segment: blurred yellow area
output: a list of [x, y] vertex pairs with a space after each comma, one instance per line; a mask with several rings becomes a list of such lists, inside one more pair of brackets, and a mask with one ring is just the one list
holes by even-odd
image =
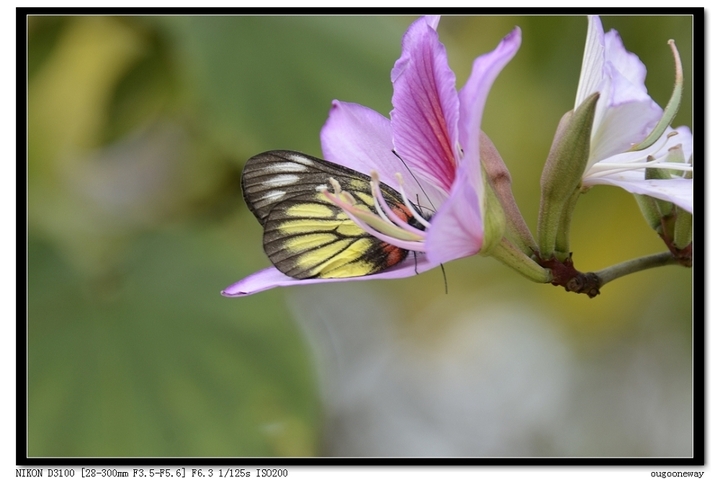
[[[445, 265], [448, 295], [440, 269], [404, 280], [348, 283], [276, 289], [236, 300], [219, 296], [222, 288], [266, 266], [260, 227], [243, 202], [239, 176], [246, 158], [265, 150], [292, 149], [320, 157], [319, 134], [333, 99], [363, 104], [388, 116], [392, 91], [389, 75], [411, 17], [159, 17], [30, 17], [29, 22], [28, 169], [29, 181], [28, 454], [33, 457], [426, 455], [433, 456], [684, 456], [692, 454], [692, 271], [678, 267], [665, 267], [628, 276], [607, 285], [595, 300], [529, 281], [490, 258], [468, 258]], [[460, 85], [467, 79], [474, 58], [490, 50], [517, 24], [523, 29], [523, 47], [493, 85], [482, 124], [510, 168], [518, 206], [535, 232], [541, 170], [560, 117], [573, 107], [587, 24], [585, 17], [443, 17], [438, 30]], [[666, 248], [644, 221], [630, 193], [599, 186], [580, 198], [571, 233], [575, 264], [582, 271], [591, 271]], [[692, 17], [603, 17], [605, 29], [615, 28], [648, 68], [648, 92], [662, 106], [669, 99], [675, 75], [667, 39], [675, 40], [685, 67], [685, 97], [674, 125], [692, 125]]]

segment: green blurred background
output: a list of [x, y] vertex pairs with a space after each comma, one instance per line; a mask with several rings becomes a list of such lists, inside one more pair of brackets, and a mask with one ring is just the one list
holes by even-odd
[[[410, 279], [277, 289], [237, 300], [219, 296], [224, 287], [269, 264], [261, 248], [261, 229], [243, 202], [238, 181], [244, 160], [267, 149], [293, 149], [320, 156], [319, 134], [333, 99], [363, 104], [388, 115], [392, 91], [389, 75], [411, 17], [186, 17], [36, 17], [29, 17], [28, 455], [33, 456], [137, 456], [500, 455], [683, 456], [691, 454], [692, 282], [690, 270], [667, 266], [609, 283], [595, 300], [546, 285], [533, 284], [489, 258], [468, 258], [446, 265], [448, 296], [439, 270]], [[461, 86], [475, 57], [490, 50], [517, 24], [523, 29], [523, 47], [494, 84], [482, 122], [512, 172], [517, 201], [533, 232], [536, 225], [540, 173], [559, 118], [573, 106], [587, 26], [585, 17], [443, 17], [438, 30]], [[618, 189], [596, 187], [579, 201], [572, 232], [575, 265], [585, 272], [665, 249], [661, 241], [644, 223], [632, 196]], [[686, 94], [674, 125], [691, 125], [692, 17], [603, 17], [605, 29], [615, 28], [647, 67], [650, 96], [664, 106], [673, 88], [673, 62], [666, 40], [675, 39], [684, 63]]]

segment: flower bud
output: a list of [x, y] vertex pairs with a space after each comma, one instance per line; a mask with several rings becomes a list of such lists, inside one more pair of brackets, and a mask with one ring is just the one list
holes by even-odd
[[652, 197], [644, 195], [634, 195], [643, 216], [649, 226], [659, 234], [662, 234], [662, 215], [660, 214], [656, 200]]
[[541, 177], [541, 198], [539, 220], [539, 245], [541, 258], [548, 259], [554, 256], [556, 240], [561, 219], [566, 211], [566, 205], [576, 191], [581, 185], [582, 177], [587, 165], [590, 149], [591, 134], [596, 105], [599, 98], [599, 93], [594, 93], [575, 109], [564, 116], [559, 125]]
[[687, 247], [692, 242], [693, 234], [692, 224], [693, 216], [692, 214], [678, 207], [677, 210], [677, 215], [675, 225], [673, 243], [677, 248], [681, 250]]

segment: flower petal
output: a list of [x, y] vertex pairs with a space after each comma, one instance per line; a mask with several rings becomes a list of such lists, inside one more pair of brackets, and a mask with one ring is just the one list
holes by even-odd
[[[637, 55], [626, 50], [618, 32], [613, 29], [608, 32], [604, 35], [605, 55], [605, 63], [611, 63], [620, 75], [627, 80], [629, 85], [637, 86], [640, 100], [648, 93], [645, 87], [645, 81], [647, 73], [647, 69]], [[629, 98], [621, 98], [623, 101]], [[603, 29], [601, 23], [599, 28]]]
[[427, 234], [425, 243], [427, 256], [432, 262], [439, 264], [476, 254], [482, 246], [484, 230], [480, 204], [483, 193], [479, 161], [467, 161], [462, 163], [457, 173], [457, 177], [449, 197], [433, 218]]
[[323, 155], [326, 160], [352, 169], [368, 175], [374, 170], [378, 172], [385, 183], [397, 189], [395, 175], [403, 166], [399, 159], [393, 154], [392, 133], [389, 119], [371, 109], [361, 105], [334, 100], [327, 120], [320, 133]]
[[399, 191], [396, 173], [400, 173], [404, 179], [403, 187], [409, 198], [425, 204], [427, 198], [431, 205], [441, 205], [448, 194], [437, 188], [434, 184], [413, 176], [406, 165], [393, 153], [392, 132], [389, 120], [373, 110], [362, 105], [334, 100], [328, 118], [321, 132], [321, 141], [324, 159], [368, 175], [374, 170], [378, 172], [381, 182]]
[[[603, 185], [611, 185], [620, 187], [631, 193], [642, 194], [671, 202], [692, 213], [693, 207], [692, 180], [681, 178], [658, 180], [645, 180], [645, 168], [632, 168], [637, 161], [646, 159], [649, 155], [661, 159], [666, 156], [670, 148], [681, 146], [684, 158], [689, 159], [693, 153], [692, 134], [687, 126], [682, 126], [675, 129], [668, 128], [659, 141], [644, 150], [633, 152], [627, 152], [615, 155], [598, 162], [586, 172], [583, 182], [584, 186]], [[622, 169], [627, 166], [626, 170], [613, 172], [612, 169]], [[669, 132], [674, 132], [675, 136], [670, 136]], [[674, 171], [678, 176], [681, 171]]]
[[472, 71], [467, 82], [459, 93], [460, 109], [459, 138], [464, 151], [463, 156], [473, 161], [480, 158], [480, 132], [482, 115], [487, 97], [490, 89], [497, 76], [504, 67], [514, 56], [521, 44], [521, 31], [519, 27], [515, 27], [498, 45], [495, 50], [479, 57], [474, 61]]
[[600, 119], [596, 116], [594, 124], [594, 131], [591, 143], [591, 152], [588, 162], [589, 166], [600, 160], [628, 150], [634, 145], [644, 140], [657, 123], [662, 115], [662, 109], [648, 96], [645, 101], [637, 101], [609, 106], [606, 104], [604, 113]]
[[620, 174], [595, 178], [594, 177], [583, 183], [589, 186], [596, 185], [610, 185], [619, 187], [631, 193], [646, 195], [673, 203], [693, 214], [693, 183], [691, 179], [678, 178], [662, 180], [645, 180], [643, 173], [636, 171], [631, 171]]
[[600, 19], [597, 15], [592, 15], [588, 17], [588, 29], [581, 71], [579, 83], [574, 108], [577, 108], [587, 97], [596, 92], [600, 91], [600, 85], [602, 81], [605, 55], [604, 31]]
[[521, 39], [521, 31], [517, 27], [503, 39], [495, 50], [476, 59], [470, 77], [460, 93], [460, 139], [465, 151], [448, 199], [434, 216], [426, 237], [426, 253], [433, 262], [441, 263], [475, 254], [482, 248], [484, 229], [481, 207], [484, 189], [480, 164], [480, 126], [485, 102], [492, 84], [504, 66], [509, 62], [520, 47]]
[[590, 166], [599, 160], [627, 150], [634, 144], [641, 142], [650, 132], [662, 115], [662, 110], [649, 96], [645, 85], [646, 69], [644, 65], [636, 55], [626, 50], [619, 35], [614, 29], [605, 34], [599, 16], [589, 16], [589, 26], [575, 108], [591, 94], [600, 91], [600, 96], [596, 109], [592, 137], [591, 154], [588, 162]]
[[429, 16], [424, 16], [423, 18], [426, 22], [432, 29], [437, 30], [441, 16], [442, 15], [427, 15]]
[[445, 48], [439, 41], [437, 33], [428, 19], [422, 18], [411, 24], [403, 39], [402, 52], [391, 73], [394, 90], [392, 101], [394, 109], [391, 113], [394, 145], [398, 153], [417, 174], [436, 184], [448, 193], [454, 180], [457, 161], [459, 103], [455, 86], [455, 75], [448, 66]]
[[259, 271], [231, 285], [221, 292], [224, 297], [242, 297], [277, 287], [326, 283], [383, 279], [398, 279], [413, 276], [431, 269], [437, 267], [439, 263], [431, 263], [426, 255], [417, 254], [417, 257], [410, 253], [404, 261], [393, 267], [377, 274], [355, 277], [335, 279], [296, 279], [285, 275], [273, 267]]

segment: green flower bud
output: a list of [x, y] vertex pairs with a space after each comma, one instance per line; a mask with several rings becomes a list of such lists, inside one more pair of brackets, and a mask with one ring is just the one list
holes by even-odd
[[688, 246], [692, 241], [693, 233], [692, 225], [693, 215], [686, 211], [680, 208], [677, 208], [677, 217], [675, 222], [674, 237], [673, 242], [676, 247], [681, 250]]
[[539, 246], [541, 258], [548, 259], [554, 256], [556, 248], [556, 241], [561, 220], [567, 214], [566, 205], [580, 187], [583, 174], [586, 168], [590, 150], [591, 134], [596, 105], [599, 98], [599, 92], [591, 95], [573, 111], [567, 113], [562, 119], [559, 125], [541, 177], [541, 195], [539, 219]]
[[648, 225], [659, 234], [662, 234], [662, 216], [659, 210], [656, 199], [652, 197], [644, 195], [634, 195], [641, 212]]

